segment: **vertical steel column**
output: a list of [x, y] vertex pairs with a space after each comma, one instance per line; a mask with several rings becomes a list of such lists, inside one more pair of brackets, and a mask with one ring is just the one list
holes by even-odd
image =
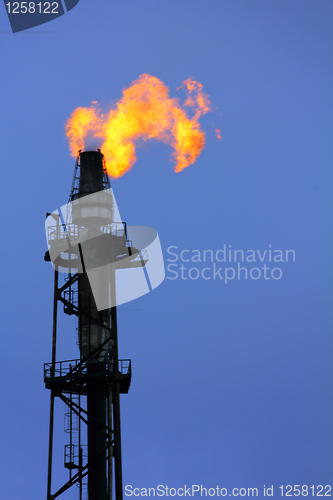
[[[89, 465], [88, 476], [88, 484], [89, 500], [107, 500], [106, 453], [106, 414], [107, 388], [105, 382], [96, 380], [99, 371], [104, 370], [104, 364], [99, 360], [98, 357], [93, 357], [88, 364], [87, 371], [87, 400], [88, 422], [88, 461]], [[94, 350], [94, 345], [82, 346], [83, 342], [91, 341], [95, 340], [91, 331], [95, 329], [98, 325], [94, 321], [104, 323], [108, 315], [105, 311], [98, 312], [96, 306], [87, 275], [84, 273], [79, 275], [78, 283], [80, 302], [80, 322], [79, 326], [81, 341], [81, 355], [83, 352], [87, 355]], [[89, 318], [84, 313], [89, 314]]]
[[[97, 353], [96, 357], [92, 357], [88, 363], [87, 372], [88, 377], [87, 382], [88, 438], [88, 461], [89, 465], [88, 476], [88, 484], [89, 500], [107, 500], [106, 454], [106, 415], [107, 387], [104, 381], [95, 380], [98, 376], [98, 372], [104, 370], [104, 363], [99, 359]], [[106, 310], [98, 312], [88, 278], [87, 273], [79, 274], [78, 284], [80, 303], [80, 321], [79, 326], [81, 341], [81, 354], [87, 355], [94, 350], [98, 334], [98, 330], [103, 328], [98, 323], [103, 323], [107, 321], [109, 314]], [[83, 345], [88, 341], [90, 345]]]
[[[107, 452], [106, 448], [107, 412], [107, 384], [102, 380], [98, 380], [98, 372], [103, 371], [104, 367], [103, 353], [101, 351], [89, 359], [87, 372], [88, 447], [88, 490], [89, 500], [107, 500]], [[103, 328], [103, 324], [110, 326], [110, 310], [98, 311], [83, 263], [83, 274], [79, 274], [78, 287], [80, 302], [80, 316], [79, 331], [81, 356], [86, 357], [103, 341], [105, 332]], [[80, 154], [80, 178], [78, 196], [81, 200], [85, 196], [103, 190], [103, 180], [104, 176], [102, 154], [97, 152], [85, 152]], [[88, 232], [96, 230], [93, 217], [91, 222], [84, 210], [80, 216], [80, 208], [76, 216], [81, 220], [80, 225], [85, 227]], [[96, 252], [93, 240], [90, 245], [86, 245], [86, 250], [91, 256]], [[104, 356], [106, 351], [104, 348]]]
[[[122, 500], [123, 496], [122, 485], [122, 468], [121, 445], [120, 409], [119, 390], [118, 354], [117, 322], [117, 309], [115, 305], [111, 309], [111, 325], [113, 334], [114, 346], [114, 363], [113, 367], [114, 373], [113, 400], [114, 437], [115, 441], [114, 446], [115, 474], [115, 500]], [[111, 293], [113, 304], [117, 304], [116, 303], [116, 284], [115, 269], [113, 267], [111, 277]]]
[[79, 418], [78, 422], [79, 428], [79, 444], [78, 442], [79, 450], [79, 500], [82, 500], [82, 472], [83, 460], [81, 442], [81, 387], [79, 390], [79, 395], [78, 399], [79, 409], [78, 408], [79, 414]]
[[[49, 444], [48, 467], [47, 496], [47, 500], [51, 500], [51, 489], [52, 467], [53, 440], [54, 409], [54, 390], [51, 388], [50, 405], [49, 435]], [[54, 284], [54, 291], [53, 314], [53, 326], [52, 349], [52, 358], [51, 377], [54, 377], [55, 373], [56, 351], [57, 320], [57, 313], [58, 291], [58, 271], [55, 267]]]
[[88, 460], [89, 464], [88, 481], [89, 500], [107, 500], [106, 461], [106, 388], [104, 384], [89, 383], [87, 396], [88, 424]]
[[109, 386], [108, 391], [108, 500], [112, 500], [113, 478], [113, 448], [111, 445], [113, 435], [112, 430], [112, 390]]

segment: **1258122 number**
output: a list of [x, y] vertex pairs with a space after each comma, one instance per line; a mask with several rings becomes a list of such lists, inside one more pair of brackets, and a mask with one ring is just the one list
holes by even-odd
[[6, 5], [8, 14], [23, 14], [28, 13], [32, 14], [36, 12], [42, 14], [59, 14], [58, 9], [59, 5], [58, 2], [41, 2], [37, 3], [24, 1], [25, 2], [8, 2]]
[[285, 486], [280, 486], [279, 488], [281, 491], [281, 496], [331, 496], [331, 489], [332, 489], [330, 485], [323, 486], [323, 485], [312, 486], [302, 485], [287, 485]]

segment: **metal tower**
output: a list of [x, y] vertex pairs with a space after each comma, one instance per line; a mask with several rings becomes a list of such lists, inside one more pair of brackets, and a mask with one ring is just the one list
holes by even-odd
[[[44, 379], [46, 387], [51, 391], [50, 408], [47, 500], [53, 500], [74, 485], [79, 485], [79, 500], [112, 500], [113, 481], [115, 485], [115, 500], [122, 500], [122, 472], [120, 415], [119, 395], [128, 392], [131, 380], [131, 360], [118, 360], [117, 317], [116, 305], [104, 310], [98, 310], [85, 266], [81, 244], [79, 243], [60, 253], [53, 263], [55, 268], [54, 283], [52, 362], [44, 365]], [[79, 242], [82, 232], [95, 235], [85, 243], [85, 256], [98, 264], [100, 258], [96, 250], [94, 238], [103, 237], [103, 243], [117, 268], [144, 266], [146, 261], [132, 261], [127, 257], [138, 253], [127, 239], [126, 222], [112, 222], [111, 203], [106, 197], [111, 196], [109, 179], [104, 168], [104, 158], [100, 151], [78, 152], [70, 198], [73, 207], [72, 222], [65, 224], [60, 215], [52, 214], [55, 223], [48, 228], [48, 240], [53, 249], [62, 246], [69, 234]], [[51, 495], [54, 407], [55, 396], [59, 398], [66, 404], [66, 418], [69, 443], [65, 446], [64, 463], [69, 472], [69, 480]], [[65, 314], [77, 316], [78, 343], [80, 351], [80, 359], [61, 361], [56, 361], [57, 309], [59, 300], [63, 305]], [[93, 210], [88, 210], [83, 198], [96, 192], [103, 192]], [[62, 286], [58, 285], [58, 270], [63, 264], [70, 268]], [[115, 271], [113, 267], [108, 278], [110, 283], [110, 293], [115, 305]], [[50, 260], [51, 248], [45, 255], [45, 260]], [[80, 200], [79, 208], [75, 209], [75, 200]], [[93, 215], [94, 211], [98, 214], [98, 223]]]

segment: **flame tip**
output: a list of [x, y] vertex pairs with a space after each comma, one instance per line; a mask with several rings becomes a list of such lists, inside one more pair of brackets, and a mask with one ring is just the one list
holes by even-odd
[[[66, 123], [65, 127], [72, 156], [77, 151], [81, 152], [90, 142], [99, 141], [104, 152], [105, 164], [108, 175], [115, 178], [119, 177], [132, 168], [136, 160], [135, 150], [138, 140], [156, 139], [170, 144], [174, 150], [172, 158], [175, 163], [174, 171], [179, 172], [193, 163], [200, 154], [205, 144], [205, 135], [200, 127], [199, 120], [200, 116], [211, 110], [208, 96], [202, 92], [203, 85], [190, 77], [183, 82], [182, 88], [186, 87], [188, 95], [183, 106], [193, 108], [194, 116], [189, 118], [177, 98], [169, 98], [169, 88], [157, 77], [144, 73], [135, 80], [130, 87], [124, 89], [121, 99], [105, 114], [101, 113], [97, 101], [92, 101], [91, 106], [87, 108], [79, 107], [75, 109]], [[98, 147], [91, 150], [97, 150], [101, 152]]]

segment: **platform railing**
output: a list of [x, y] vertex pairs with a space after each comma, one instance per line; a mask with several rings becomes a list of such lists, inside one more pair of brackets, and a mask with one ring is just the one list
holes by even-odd
[[[53, 370], [52, 363], [48, 363], [44, 364], [44, 380], [56, 378], [67, 377], [73, 374], [80, 373], [81, 375], [88, 374], [88, 365], [89, 367], [89, 376], [93, 373], [95, 366], [96, 368], [96, 373], [102, 373], [100, 371], [111, 372], [110, 368], [111, 364], [110, 362], [94, 363], [82, 363], [81, 359], [72, 360], [60, 361], [55, 363], [54, 372]], [[118, 362], [118, 370], [122, 375], [127, 376], [131, 375], [131, 359], [119, 359]], [[78, 365], [80, 367], [77, 369]]]

